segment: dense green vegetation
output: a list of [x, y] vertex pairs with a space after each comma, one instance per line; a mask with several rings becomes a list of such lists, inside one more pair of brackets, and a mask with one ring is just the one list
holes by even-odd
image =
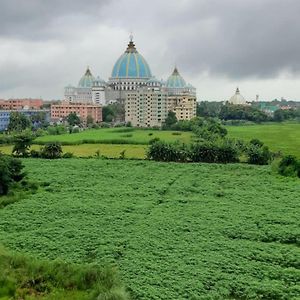
[[[145, 158], [145, 149], [150, 140], [157, 138], [167, 142], [173, 142], [177, 140], [184, 143], [190, 143], [194, 138], [193, 132], [173, 131], [147, 130], [128, 128], [113, 128], [93, 129], [74, 134], [63, 133], [61, 126], [51, 127], [52, 135], [47, 135], [37, 138], [34, 143], [46, 144], [51, 141], [58, 141], [64, 144], [72, 144], [63, 146], [63, 151], [74, 153], [75, 156], [93, 156], [98, 149], [104, 155], [111, 157], [118, 157], [121, 151], [126, 150], [127, 157]], [[246, 126], [226, 126], [229, 137], [248, 141], [255, 138], [262, 140], [273, 151], [281, 151], [285, 154], [290, 154], [295, 155], [300, 158], [300, 123], [272, 123]], [[13, 143], [14, 138], [3, 134], [0, 138], [0, 144]], [[177, 129], [186, 130], [191, 130], [190, 125], [182, 121]], [[8, 146], [2, 146], [0, 150], [5, 153], [10, 154], [12, 148]], [[38, 151], [39, 146], [33, 145], [32, 148]], [[54, 132], [54, 129], [60, 132]]]
[[115, 300], [113, 299], [124, 300], [129, 299], [127, 294], [119, 279], [115, 269], [111, 268], [101, 268], [95, 265], [74, 265], [58, 260], [51, 262], [36, 259], [32, 257], [9, 252], [0, 247], [0, 299], [5, 300], [13, 299], [42, 300], [87, 300], [100, 299]]
[[193, 164], [161, 163], [145, 161], [130, 161], [86, 159], [51, 160], [25, 159], [24, 163], [31, 179], [44, 183], [45, 188], [30, 197], [0, 210], [0, 241], [8, 248], [27, 253], [40, 258], [55, 259], [59, 257], [69, 262], [82, 263], [112, 264], [117, 265], [133, 299], [298, 299], [300, 294], [299, 247], [300, 240], [299, 223], [299, 200], [300, 190], [299, 179], [278, 176], [271, 173], [270, 167], [235, 164], [222, 165], [214, 164]]
[[131, 128], [128, 128], [115, 128], [93, 129], [73, 134], [51, 135], [42, 136], [37, 138], [33, 143], [40, 144], [56, 141], [66, 145], [69, 144], [90, 144], [94, 143], [113, 144], [148, 144], [151, 139], [155, 138], [159, 138], [166, 141], [173, 141], [178, 140], [182, 142], [189, 142], [193, 133], [187, 132], [166, 131], [154, 130], [147, 130]]
[[285, 154], [291, 154], [295, 155], [300, 158], [300, 123], [285, 123], [279, 124], [277, 123], [275, 124], [254, 125], [248, 126], [226, 126], [228, 132], [228, 136], [233, 138], [242, 139], [249, 141], [254, 138], [256, 138], [262, 141], [274, 151], [281, 151]]

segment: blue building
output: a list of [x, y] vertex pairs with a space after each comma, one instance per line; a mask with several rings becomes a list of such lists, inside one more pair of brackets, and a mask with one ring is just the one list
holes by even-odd
[[[22, 109], [24, 110], [0, 110], [0, 132], [3, 131], [7, 130], [10, 118], [10, 114], [13, 112], [18, 112], [23, 114], [29, 118], [42, 112], [46, 113], [45, 114], [45, 120], [46, 122], [50, 122], [50, 110], [28, 110]], [[38, 123], [34, 123], [33, 126], [35, 127], [39, 127], [39, 125]]]

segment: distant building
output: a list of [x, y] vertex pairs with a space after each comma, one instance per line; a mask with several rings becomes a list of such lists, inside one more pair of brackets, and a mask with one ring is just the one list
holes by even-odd
[[105, 94], [105, 89], [106, 85], [105, 81], [99, 78], [100, 77], [94, 78], [88, 66], [85, 73], [80, 80], [77, 87], [70, 85], [65, 88], [65, 100], [74, 103], [86, 103], [102, 105], [106, 105]]
[[186, 83], [182, 76], [179, 73], [177, 68], [175, 67], [174, 71], [168, 79], [166, 83], [165, 89], [167, 93], [167, 110], [175, 112], [177, 120], [189, 120], [196, 117], [196, 89], [191, 85]]
[[[4, 131], [7, 130], [9, 124], [10, 118], [10, 114], [17, 111], [17, 112], [21, 113], [30, 118], [30, 117], [38, 114], [45, 113], [45, 120], [46, 122], [50, 122], [50, 110], [30, 109], [21, 109], [15, 110], [0, 110], [0, 131]], [[33, 124], [34, 127], [38, 127], [40, 125], [38, 124]]]
[[41, 108], [43, 104], [43, 100], [41, 99], [37, 99], [26, 98], [22, 99], [14, 99], [4, 100], [0, 100], [0, 109], [9, 110], [13, 110], [32, 109], [39, 109]]
[[161, 87], [161, 83], [153, 81], [149, 82], [147, 87], [142, 87], [134, 91], [129, 92], [126, 99], [125, 104], [125, 121], [130, 122], [132, 126], [139, 127], [152, 127], [161, 126], [165, 120], [167, 115], [167, 94]]
[[196, 116], [196, 89], [191, 85], [186, 83], [176, 68], [166, 82], [157, 80], [152, 74], [149, 65], [143, 56], [138, 52], [131, 36], [127, 47], [124, 53], [118, 58], [113, 67], [111, 75], [107, 82], [99, 78], [95, 78], [89, 68], [88, 68], [76, 87], [70, 85], [65, 88], [65, 99], [71, 103], [85, 103], [105, 105], [117, 102], [125, 106], [125, 121], [131, 122], [133, 126], [149, 127], [150, 126], [160, 126], [165, 121], [168, 111], [174, 111], [179, 120], [188, 120]]
[[127, 93], [125, 104], [125, 122], [131, 122], [132, 126], [145, 127], [161, 126], [164, 123], [169, 111], [174, 111], [178, 120], [189, 120], [196, 116], [196, 99], [195, 90], [191, 85], [187, 85], [176, 68], [168, 79], [166, 83], [158, 80], [154, 77], [148, 80], [145, 87], [140, 87], [133, 91]]
[[95, 104], [77, 103], [72, 103], [66, 101], [59, 105], [51, 105], [51, 120], [54, 122], [62, 121], [71, 113], [76, 113], [76, 114], [81, 120], [84, 124], [86, 121], [88, 116], [91, 116], [93, 118], [94, 122], [98, 123], [102, 121], [102, 107], [99, 105]]
[[258, 109], [259, 109], [265, 113], [270, 116], [273, 116], [275, 111], [276, 111], [281, 108], [277, 105], [273, 105], [272, 103], [268, 102], [264, 102], [260, 101], [262, 102], [258, 102]]
[[240, 93], [239, 88], [237, 88], [235, 94], [229, 99], [228, 103], [235, 105], [248, 105], [245, 99]]

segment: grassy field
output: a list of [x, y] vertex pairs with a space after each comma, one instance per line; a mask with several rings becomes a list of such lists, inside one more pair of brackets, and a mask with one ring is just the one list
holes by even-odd
[[226, 126], [230, 137], [232, 137], [241, 139], [250, 140], [253, 138], [257, 138], [261, 140], [273, 150], [276, 151], [281, 151], [286, 154], [293, 154], [300, 158], [300, 123], [281, 123], [275, 124], [256, 125], [246, 126]]
[[109, 128], [107, 129], [94, 129], [72, 134], [54, 135], [48, 135], [40, 137], [35, 140], [35, 143], [43, 143], [51, 141], [56, 141], [64, 143], [86, 143], [88, 144], [92, 142], [94, 143], [115, 144], [148, 144], [151, 139], [155, 138], [159, 138], [165, 141], [173, 141], [178, 140], [182, 142], [187, 143], [191, 140], [192, 133], [190, 132], [163, 131], [157, 130], [146, 130], [130, 128]]
[[[145, 145], [139, 145], [119, 144], [121, 145], [115, 144], [81, 144], [79, 145], [72, 145], [62, 146], [64, 153], [69, 152], [73, 153], [77, 157], [82, 157], [95, 156], [97, 151], [99, 150], [101, 155], [106, 156], [110, 158], [119, 158], [121, 152], [125, 149], [125, 158], [134, 158], [143, 159], [145, 158], [147, 146]], [[13, 146], [0, 146], [0, 152], [7, 154], [11, 154]], [[31, 149], [39, 150], [42, 147], [39, 145], [32, 145]]]
[[276, 176], [271, 173], [270, 168], [236, 164], [232, 165], [159, 163], [146, 161], [130, 161], [87, 159], [70, 159], [49, 161], [38, 159], [25, 159], [24, 163], [31, 179], [46, 183], [36, 194], [0, 210], [0, 243], [9, 248], [43, 258], [51, 259], [60, 258], [69, 262], [117, 265], [133, 299], [299, 299], [300, 294], [299, 245], [300, 233], [299, 229], [300, 189], [299, 180]]

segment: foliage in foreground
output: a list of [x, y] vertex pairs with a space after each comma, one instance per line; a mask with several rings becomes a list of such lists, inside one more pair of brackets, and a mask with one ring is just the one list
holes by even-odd
[[51, 262], [38, 260], [18, 254], [8, 252], [0, 247], [0, 267], [1, 271], [0, 278], [0, 299], [6, 298], [3, 299], [49, 299], [88, 300], [99, 299], [112, 300], [127, 300], [129, 297], [121, 283], [115, 269], [109, 268], [101, 268], [95, 265], [74, 265], [58, 260]]
[[269, 166], [257, 166], [246, 164], [181, 164], [144, 161], [84, 159], [50, 160], [25, 159], [24, 163], [33, 181], [43, 180], [51, 184], [27, 199], [0, 211], [0, 242], [11, 249], [52, 260], [58, 256], [67, 261], [77, 263], [95, 263], [99, 265], [118, 265], [122, 278], [129, 289], [133, 299], [155, 300], [189, 299], [296, 300], [300, 293], [300, 276], [299, 253], [300, 238], [298, 217], [300, 188], [298, 180], [273, 175]]
[[2, 195], [6, 195], [13, 186], [18, 183], [25, 177], [25, 173], [23, 171], [24, 166], [20, 160], [4, 155], [3, 156], [0, 152], [0, 196]]

